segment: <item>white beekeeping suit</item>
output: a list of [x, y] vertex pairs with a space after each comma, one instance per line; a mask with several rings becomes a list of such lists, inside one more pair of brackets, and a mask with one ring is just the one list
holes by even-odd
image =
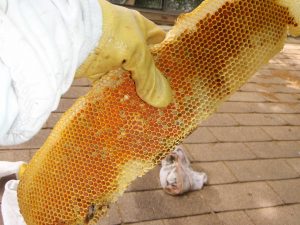
[[72, 82], [77, 68], [97, 45], [102, 31], [102, 20], [101, 9], [97, 0], [87, 0], [83, 1], [75, 0], [70, 1], [60, 0], [1, 0], [0, 25], [0, 145], [19, 144], [31, 138], [42, 126], [52, 111], [57, 108], [61, 95], [67, 91]]

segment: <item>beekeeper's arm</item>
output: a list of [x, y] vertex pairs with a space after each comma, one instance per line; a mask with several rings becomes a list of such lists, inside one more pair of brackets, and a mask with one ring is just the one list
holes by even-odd
[[125, 70], [130, 70], [136, 85], [137, 94], [146, 102], [156, 107], [165, 107], [171, 100], [171, 92], [168, 82], [155, 66], [147, 45], [160, 42], [164, 37], [164, 32], [152, 23], [135, 11], [113, 5], [103, 0], [46, 0], [42, 1], [28, 0], [0, 0], [0, 145], [10, 145], [25, 142], [37, 133], [52, 112], [57, 108], [61, 95], [68, 90], [73, 80], [75, 73], [77, 77], [87, 77], [93, 80], [99, 79], [101, 75], [113, 69], [122, 66]]

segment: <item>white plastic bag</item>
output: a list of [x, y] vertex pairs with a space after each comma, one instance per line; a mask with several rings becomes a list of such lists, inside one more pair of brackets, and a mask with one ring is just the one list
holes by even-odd
[[185, 154], [183, 146], [177, 146], [175, 150], [162, 161], [162, 167], [160, 171], [160, 181], [161, 185], [165, 191], [169, 194], [174, 195], [179, 195], [187, 192], [201, 189], [206, 182], [207, 184], [207, 175], [203, 172], [194, 172], [190, 166], [190, 162]]

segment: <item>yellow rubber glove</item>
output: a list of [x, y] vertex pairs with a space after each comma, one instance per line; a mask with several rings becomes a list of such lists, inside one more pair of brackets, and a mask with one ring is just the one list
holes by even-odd
[[120, 67], [131, 72], [136, 85], [136, 90], [139, 97], [149, 104], [156, 107], [166, 107], [172, 100], [171, 89], [167, 80], [156, 67], [148, 47], [149, 45], [161, 42], [165, 36], [164, 31], [143, 16], [137, 11], [114, 5], [104, 0], [99, 0], [102, 9], [103, 19], [103, 30], [101, 39], [96, 49], [88, 57], [82, 65], [77, 69], [76, 77], [86, 77], [93, 81], [97, 80], [104, 74], [113, 69]]

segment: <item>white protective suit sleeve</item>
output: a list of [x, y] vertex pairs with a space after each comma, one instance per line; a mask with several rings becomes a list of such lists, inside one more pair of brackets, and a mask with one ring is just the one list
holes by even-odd
[[12, 145], [21, 143], [30, 139], [40, 130], [52, 111], [57, 108], [61, 95], [69, 89], [74, 77], [75, 71], [97, 45], [102, 33], [102, 12], [98, 0], [0, 0], [0, 145]]
[[26, 225], [26, 224], [23, 217], [20, 212], [18, 204], [17, 195], [17, 189], [19, 182], [18, 180], [9, 180], [5, 185], [4, 191], [2, 199], [1, 207], [4, 225]]
[[[17, 180], [9, 180], [5, 185], [1, 203], [1, 208], [3, 220], [4, 225], [26, 225], [22, 216], [19, 210], [19, 208], [17, 198], [17, 189], [19, 181]], [[17, 174], [19, 170], [20, 166], [24, 164], [25, 163], [21, 161], [17, 162], [14, 162], [0, 161], [0, 179], [3, 177], [14, 174]]]

